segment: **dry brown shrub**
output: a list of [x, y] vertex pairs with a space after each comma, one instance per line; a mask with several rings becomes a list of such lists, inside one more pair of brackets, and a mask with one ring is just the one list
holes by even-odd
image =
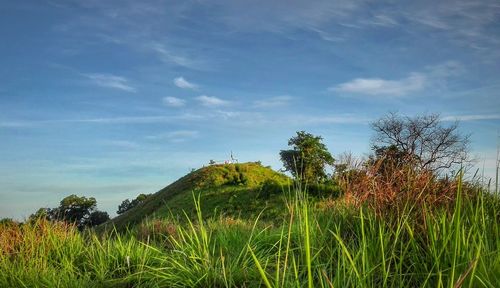
[[137, 235], [138, 239], [143, 242], [150, 243], [151, 241], [162, 242], [168, 247], [170, 246], [169, 237], [177, 238], [178, 234], [177, 227], [175, 223], [166, 220], [156, 219], [142, 223], [138, 226]]
[[208, 228], [213, 231], [217, 231], [217, 230], [222, 228], [227, 229], [240, 229], [251, 230], [253, 226], [253, 222], [251, 221], [247, 221], [243, 219], [225, 215], [220, 215], [219, 217], [208, 221]]
[[[0, 255], [9, 255], [17, 253], [19, 249], [23, 248], [23, 254], [28, 256], [34, 254], [37, 249], [42, 246], [52, 245], [50, 241], [47, 241], [48, 238], [58, 239], [59, 240], [64, 241], [71, 237], [73, 237], [78, 233], [75, 225], [70, 224], [63, 222], [52, 222], [42, 218], [23, 224], [9, 225], [0, 225]], [[48, 249], [52, 247], [47, 247]]]
[[0, 255], [7, 255], [12, 253], [15, 251], [15, 247], [22, 241], [22, 233], [20, 227], [17, 225], [0, 225]]
[[367, 205], [380, 215], [394, 214], [401, 210], [405, 205], [410, 204], [414, 207], [449, 207], [453, 204], [457, 194], [458, 182], [459, 181], [441, 178], [432, 172], [425, 170], [419, 170], [410, 165], [391, 166], [381, 161], [377, 161], [371, 165], [351, 171], [347, 174], [341, 177], [340, 184], [347, 198], [356, 205]]

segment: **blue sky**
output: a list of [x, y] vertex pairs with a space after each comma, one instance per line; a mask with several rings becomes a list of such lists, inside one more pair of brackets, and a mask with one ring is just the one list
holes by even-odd
[[348, 150], [360, 156], [369, 152], [370, 122], [391, 110], [411, 115], [427, 112], [440, 113], [445, 121], [460, 120], [462, 133], [472, 133], [473, 151], [487, 176], [493, 175], [500, 122], [500, 4], [497, 0], [469, 1], [203, 1], [137, 1], [59, 0], [7, 1], [0, 5], [0, 217], [24, 218], [40, 207], [55, 207], [64, 196], [75, 194], [96, 197], [99, 208], [114, 214], [119, 203], [140, 193], [152, 193], [212, 159], [224, 161], [232, 150], [240, 161], [260, 161], [277, 169], [281, 167], [278, 154], [296, 130], [304, 130], [322, 136], [330, 151], [336, 155]]

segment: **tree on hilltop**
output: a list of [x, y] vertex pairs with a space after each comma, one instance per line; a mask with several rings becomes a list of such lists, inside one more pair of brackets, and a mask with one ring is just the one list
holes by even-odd
[[298, 131], [296, 136], [289, 139], [288, 144], [292, 149], [280, 151], [280, 157], [283, 163], [285, 170], [290, 172], [297, 180], [309, 183], [316, 183], [324, 181], [327, 177], [325, 170], [326, 165], [333, 165], [335, 160], [326, 147], [322, 142], [323, 138], [319, 136], [315, 136], [304, 131]]

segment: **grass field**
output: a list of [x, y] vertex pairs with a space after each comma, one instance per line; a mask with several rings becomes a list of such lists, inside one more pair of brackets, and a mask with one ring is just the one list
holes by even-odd
[[226, 216], [216, 213], [207, 218], [202, 213], [204, 204], [196, 193], [192, 199], [196, 212], [194, 217], [171, 217], [150, 220], [124, 233], [111, 232], [100, 234], [89, 231], [81, 233], [70, 225], [40, 221], [23, 225], [5, 225], [1, 227], [0, 246], [0, 287], [7, 287], [420, 287], [498, 287], [500, 280], [500, 214], [498, 197], [481, 193], [473, 197], [467, 197], [458, 192], [452, 208], [434, 209], [405, 205], [396, 217], [382, 217], [366, 206], [353, 206], [342, 199], [307, 199], [299, 188], [280, 196], [286, 211], [281, 218], [268, 221], [258, 216], [251, 219]]

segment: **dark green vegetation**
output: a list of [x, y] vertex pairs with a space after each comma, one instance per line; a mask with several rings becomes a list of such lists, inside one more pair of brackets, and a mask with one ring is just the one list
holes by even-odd
[[[62, 201], [60, 206], [73, 209], [76, 216], [83, 210], [86, 217], [56, 219], [45, 216], [23, 224], [7, 219], [0, 222], [0, 287], [500, 287], [500, 196], [489, 192], [475, 181], [462, 181], [463, 172], [452, 174], [445, 166], [458, 164], [456, 156], [447, 153], [465, 147], [467, 139], [456, 133], [454, 126], [444, 127], [433, 117], [399, 118], [393, 115], [375, 122], [374, 152], [368, 159], [357, 162], [346, 156], [335, 164], [319, 137], [303, 132], [290, 139], [291, 150], [280, 154], [293, 154], [292, 158], [283, 159], [285, 167], [300, 156], [302, 165], [294, 180], [257, 163], [211, 165], [192, 172], [154, 194], [122, 202], [119, 216], [93, 230], [78, 231], [82, 218], [91, 221], [95, 206], [95, 200], [85, 198], [80, 201]], [[333, 164], [336, 172], [328, 175], [324, 168]], [[430, 150], [420, 154], [412, 152], [413, 146], [423, 145], [418, 151]]]
[[109, 220], [109, 216], [107, 212], [97, 210], [96, 207], [97, 203], [96, 199], [92, 197], [88, 198], [84, 196], [80, 197], [76, 195], [70, 195], [60, 201], [60, 206], [55, 208], [41, 208], [34, 214], [29, 217], [34, 221], [40, 218], [44, 218], [53, 221], [64, 221], [69, 223], [73, 223], [81, 230], [85, 228], [99, 225]]
[[313, 135], [304, 131], [299, 131], [295, 137], [290, 138], [288, 145], [292, 147], [292, 149], [286, 150], [281, 150], [280, 157], [286, 170], [292, 174], [297, 179], [304, 183], [319, 183], [324, 182], [327, 178], [325, 171], [326, 165], [333, 165], [334, 161], [333, 157], [322, 142], [322, 137]]
[[141, 194], [131, 201], [128, 199], [124, 200], [118, 207], [117, 214], [122, 214], [131, 209], [135, 207], [146, 200], [150, 195], [142, 194]]

